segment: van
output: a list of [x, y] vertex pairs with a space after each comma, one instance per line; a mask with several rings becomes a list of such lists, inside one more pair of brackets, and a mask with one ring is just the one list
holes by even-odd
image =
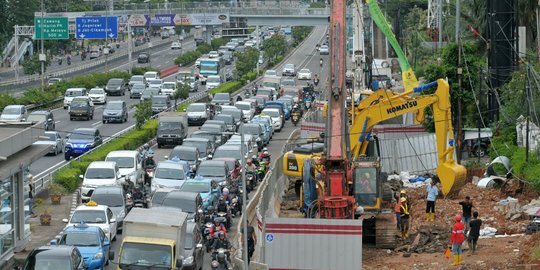
[[187, 114], [184, 112], [163, 112], [159, 114], [158, 123], [157, 135], [157, 139], [158, 149], [165, 145], [170, 145], [174, 146], [182, 144], [184, 138], [186, 138], [188, 133], [188, 125]]
[[126, 150], [120, 150], [118, 151], [112, 151], [106, 156], [105, 161], [117, 162], [116, 163], [118, 167], [121, 177], [129, 178], [134, 184], [142, 175], [142, 163], [141, 157], [138, 151]]
[[148, 71], [144, 73], [144, 77], [146, 80], [153, 79], [160, 79], [159, 73], [155, 71]]
[[80, 175], [81, 180], [82, 178], [81, 196], [83, 202], [87, 202], [90, 198], [92, 194], [96, 187], [101, 186], [116, 185], [120, 185], [124, 182], [124, 178], [121, 175], [119, 169], [116, 162], [108, 161], [94, 161], [88, 166], [84, 175]]
[[67, 109], [70, 105], [73, 98], [80, 96], [88, 96], [87, 89], [83, 88], [68, 88], [65, 92], [64, 96], [64, 100], [63, 105], [64, 103], [64, 109]]
[[155, 114], [162, 112], [166, 110], [170, 107], [171, 107], [171, 101], [169, 97], [169, 95], [155, 95], [157, 96], [152, 96], [151, 101], [152, 99], [152, 106], [151, 104], [152, 109], [152, 113]]

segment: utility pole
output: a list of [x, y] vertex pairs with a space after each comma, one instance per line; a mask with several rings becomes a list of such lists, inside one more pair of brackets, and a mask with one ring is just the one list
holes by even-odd
[[[527, 81], [525, 87], [526, 97], [526, 101], [525, 101], [527, 108], [526, 127], [525, 150], [525, 164], [528, 164], [529, 160], [529, 149], [530, 151], [529, 134], [530, 130], [529, 123], [531, 115], [531, 110], [529, 102], [531, 102], [530, 89], [530, 64], [528, 64], [527, 67]], [[519, 181], [519, 191], [522, 191], [524, 185], [523, 181]]]
[[[260, 34], [259, 30], [259, 26], [257, 24], [256, 29], [257, 40], [256, 38], [257, 51], [261, 52], [260, 51], [260, 47], [259, 40]], [[259, 76], [259, 70], [260, 68], [259, 59], [257, 59], [256, 69], [257, 73], [257, 76]]]
[[[242, 167], [241, 173], [242, 171], [242, 185], [243, 189], [242, 200], [242, 221], [243, 231], [242, 235], [243, 239], [243, 245], [242, 249], [243, 251], [243, 269], [249, 269], [248, 258], [248, 240], [247, 215], [246, 208], [247, 200], [246, 196], [247, 192], [247, 187], [245, 177], [245, 173], [246, 169]], [[245, 161], [244, 140], [244, 123], [242, 123], [240, 127], [241, 143], [241, 163], [244, 167]]]
[[[460, 165], [462, 157], [462, 140], [463, 136], [462, 131], [462, 72], [461, 53], [462, 53], [461, 49], [460, 22], [460, 0], [457, 0], [456, 5], [456, 39], [458, 50], [458, 65], [457, 69], [458, 85], [458, 107], [457, 132], [457, 161]], [[439, 37], [442, 37], [442, 22], [439, 30]], [[440, 2], [441, 4], [440, 9], [441, 13], [440, 20], [442, 21], [442, 0]], [[439, 42], [443, 42], [440, 39]]]
[[39, 55], [39, 60], [41, 64], [41, 91], [44, 91], [45, 85], [45, 66], [46, 56], [44, 53], [44, 4], [44, 0], [40, 0], [41, 10], [41, 48], [41, 52]]
[[[479, 73], [479, 84], [478, 97], [476, 100], [477, 109], [478, 113], [477, 119], [478, 133], [478, 142], [477, 140], [478, 147], [480, 147], [481, 137], [481, 127], [482, 123], [481, 118], [481, 100], [483, 83], [484, 81], [483, 72], [482, 68], [480, 68]], [[480, 155], [477, 155], [478, 160], [479, 164], [481, 159]]]
[[460, 4], [461, 0], [456, 0], [456, 17], [455, 34], [455, 38], [456, 42], [459, 42], [460, 32], [460, 26], [461, 8]]
[[537, 33], [536, 37], [537, 45], [537, 54], [540, 60], [540, 0], [538, 0], [537, 6], [536, 9], [536, 19], [537, 29], [536, 27]]
[[129, 74], [132, 75], [132, 37], [131, 26], [129, 20], [128, 21], [127, 25], [128, 39], [128, 60]]
[[443, 1], [441, 0], [437, 0], [439, 1], [438, 8], [439, 9], [438, 12], [439, 16], [438, 17], [438, 47], [440, 53], [442, 50], [442, 38], [443, 20]]

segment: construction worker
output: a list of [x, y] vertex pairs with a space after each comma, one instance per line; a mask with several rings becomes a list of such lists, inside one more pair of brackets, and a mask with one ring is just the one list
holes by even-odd
[[478, 218], [479, 214], [476, 210], [473, 214], [473, 218], [470, 222], [469, 227], [470, 225], [470, 230], [467, 238], [468, 240], [469, 246], [471, 249], [472, 254], [475, 254], [477, 245], [477, 242], [479, 238], [480, 230], [482, 224], [482, 220]]
[[428, 221], [434, 222], [435, 218], [435, 202], [438, 195], [438, 189], [436, 185], [432, 184], [432, 180], [428, 180], [427, 182], [427, 186], [426, 190], [427, 194], [426, 211], [426, 212], [425, 216], [427, 222]]
[[406, 198], [406, 202], [408, 207], [410, 208], [410, 202], [405, 190], [402, 189], [400, 192], [400, 199], [402, 198]]
[[469, 196], [466, 196], [464, 201], [459, 202], [459, 203], [462, 207], [463, 215], [462, 213], [463, 221], [463, 222], [465, 226], [465, 231], [468, 232], [469, 230], [469, 222], [471, 218], [472, 214], [472, 208], [474, 208], [472, 201]]
[[455, 217], [455, 223], [454, 223], [450, 239], [452, 246], [452, 252], [454, 253], [454, 257], [453, 261], [452, 266], [456, 266], [461, 264], [462, 244], [464, 242], [465, 236], [464, 226], [466, 226], [460, 221], [462, 220], [462, 216], [458, 214]]
[[401, 216], [401, 203], [399, 199], [398, 199], [395, 204], [395, 213], [396, 217], [397, 229], [400, 230]]
[[403, 239], [408, 239], [409, 220], [410, 218], [410, 208], [406, 197], [401, 197], [400, 200], [401, 204], [400, 211], [401, 219], [400, 217], [401, 234]]

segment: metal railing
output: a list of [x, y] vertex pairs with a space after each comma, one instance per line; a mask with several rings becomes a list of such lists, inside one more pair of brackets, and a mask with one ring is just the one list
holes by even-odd
[[[135, 129], [135, 124], [123, 130], [105, 139], [102, 144], [84, 153], [80, 156], [71, 160], [48, 172], [42, 176], [34, 178], [35, 189], [35, 193], [38, 194], [47, 188], [48, 184], [53, 180], [54, 174], [63, 168], [71, 164], [71, 162], [80, 162], [81, 157], [91, 153], [99, 149], [114, 139], [118, 138], [122, 136], [131, 130]], [[170, 111], [174, 110], [179, 106], [187, 102], [188, 103], [204, 99], [208, 96], [207, 92], [202, 92], [198, 94], [190, 97], [178, 103], [176, 107], [174, 106], [169, 107], [166, 111]], [[150, 119], [154, 119], [158, 118], [158, 114], [154, 114]]]

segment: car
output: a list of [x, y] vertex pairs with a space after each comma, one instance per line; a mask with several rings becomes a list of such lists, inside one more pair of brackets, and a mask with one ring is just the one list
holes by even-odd
[[173, 50], [178, 49], [182, 49], [181, 43], [177, 41], [173, 42], [171, 44], [171, 49]]
[[205, 211], [209, 206], [216, 206], [219, 198], [221, 194], [221, 189], [220, 191], [218, 184], [214, 180], [206, 178], [196, 178], [187, 180], [178, 190], [188, 192], [192, 192], [200, 194], [203, 202], [203, 207]]
[[281, 83], [281, 87], [285, 88], [289, 88], [296, 89], [296, 80], [295, 82], [294, 78], [286, 77], [282, 79], [280, 85]]
[[152, 99], [152, 96], [156, 95], [160, 95], [161, 93], [161, 89], [154, 87], [148, 87], [142, 92], [140, 100], [142, 101], [150, 99]]
[[192, 137], [190, 138], [185, 138], [183, 142], [183, 146], [189, 146], [196, 147], [199, 152], [199, 156], [201, 160], [202, 161], [212, 157], [214, 150], [213, 146], [214, 144], [210, 139], [206, 138], [196, 138]]
[[126, 178], [121, 176], [118, 166], [116, 162], [110, 161], [92, 161], [88, 166], [84, 175], [80, 175], [82, 182], [80, 192], [82, 201], [85, 202], [89, 201], [90, 197], [92, 196], [93, 192], [98, 186], [117, 185], [123, 184]]
[[142, 95], [142, 94], [146, 88], [146, 84], [140, 83], [136, 83], [132, 85], [130, 92], [130, 99], [138, 98], [140, 99]]
[[294, 64], [292, 64], [288, 63], [290, 64], [285, 64], [282, 70], [282, 75], [285, 76], [295, 76], [296, 74], [296, 68]]
[[254, 115], [255, 111], [255, 105], [250, 102], [244, 101], [240, 101], [235, 103], [235, 107], [241, 110], [242, 110], [245, 120], [249, 121]]
[[131, 150], [118, 150], [116, 151], [112, 151], [107, 154], [105, 161], [111, 161], [116, 162], [117, 166], [118, 166], [121, 177], [128, 178], [134, 183], [135, 183], [137, 179], [141, 179], [142, 175], [142, 171], [141, 156], [139, 151]]
[[177, 83], [175, 82], [163, 82], [161, 86], [161, 88], [162, 94], [171, 96], [172, 97], [177, 90]]
[[254, 135], [258, 148], [258, 151], [261, 151], [263, 147], [266, 143], [265, 138], [265, 132], [263, 127], [258, 123], [248, 123], [243, 125], [243, 130], [244, 134]]
[[148, 53], [142, 52], [144, 53], [139, 53], [138, 57], [137, 58], [137, 62], [140, 63], [149, 63], [150, 61], [150, 54]]
[[89, 120], [93, 119], [94, 115], [95, 107], [89, 96], [82, 96], [78, 97], [75, 97], [70, 104], [68, 111], [69, 116], [70, 120], [81, 119]]
[[157, 207], [162, 206], [162, 203], [166, 195], [173, 190], [179, 190], [175, 188], [169, 188], [165, 187], [159, 188], [160, 187], [156, 188], [152, 195], [151, 202], [152, 207]]
[[163, 31], [162, 33], [161, 31], [161, 35], [160, 33], [162, 39], [166, 39], [170, 37], [170, 36], [169, 32], [165, 31]]
[[47, 82], [47, 85], [50, 86], [51, 86], [58, 83], [62, 82], [63, 80], [62, 78], [52, 77], [54, 78], [49, 78]]
[[259, 117], [252, 119], [250, 123], [257, 123], [263, 126], [264, 136], [265, 145], [267, 145], [272, 137], [273, 135], [273, 127], [271, 117], [266, 118], [264, 117]]
[[234, 59], [234, 53], [230, 51], [225, 51], [222, 56], [225, 61], [225, 64], [228, 65], [232, 64], [232, 63]]
[[88, 95], [94, 104], [104, 104], [107, 102], [107, 98], [105, 90], [102, 88], [93, 88], [89, 91]]
[[267, 71], [266, 69], [264, 76], [277, 76], [277, 74], [276, 70], [268, 69]]
[[159, 73], [155, 71], [148, 71], [143, 74], [145, 75], [143, 75], [146, 80], [153, 79], [160, 79]]
[[35, 123], [39, 122], [43, 122], [43, 127], [45, 131], [51, 131], [55, 130], [55, 122], [53, 113], [50, 111], [41, 110], [37, 110], [30, 113], [27, 118], [26, 121]]
[[200, 125], [204, 124], [210, 117], [210, 109], [207, 103], [191, 103], [186, 109], [188, 120], [188, 124], [191, 125], [199, 124]]
[[163, 200], [159, 206], [164, 207], [168, 207], [180, 209], [184, 212], [188, 213], [188, 221], [199, 222], [202, 218], [203, 202], [201, 197], [198, 193], [188, 192], [177, 190], [173, 190], [166, 194]]
[[201, 161], [198, 149], [195, 147], [179, 145], [173, 148], [169, 155], [169, 158], [177, 157], [181, 160], [187, 161], [192, 171], [196, 171]]
[[199, 83], [197, 79], [193, 76], [191, 74], [187, 75], [178, 74], [177, 79], [176, 78], [177, 83], [182, 84], [186, 84], [190, 87], [189, 91], [192, 92], [197, 92], [199, 88]]
[[105, 92], [109, 95], [116, 95], [120, 96], [121, 95], [125, 95], [125, 92], [127, 88], [127, 83], [124, 79], [120, 78], [110, 78], [105, 88]]
[[171, 101], [168, 95], [162, 94], [158, 95], [153, 95], [151, 98], [152, 103], [151, 105], [151, 109], [153, 114], [157, 114], [166, 110], [171, 107]]
[[230, 132], [235, 132], [237, 131], [237, 127], [236, 122], [234, 116], [227, 114], [222, 114], [220, 113], [213, 118], [213, 120], [208, 120], [207, 123], [218, 124], [222, 125], [222, 123], [219, 123], [215, 121], [220, 121], [224, 123], [227, 131]]
[[126, 102], [122, 100], [115, 100], [108, 103], [103, 110], [102, 118], [102, 122], [104, 123], [117, 122], [123, 123], [128, 121], [128, 110]]
[[100, 57], [102, 54], [101, 50], [94, 49], [90, 51], [90, 54], [89, 59], [94, 59]]
[[231, 115], [234, 117], [237, 128], [239, 127], [241, 123], [245, 121], [245, 117], [243, 113], [243, 110], [241, 110], [233, 106], [232, 106], [229, 108], [222, 106], [222, 109], [221, 114], [230, 115]]
[[130, 80], [128, 84], [128, 89], [131, 90], [134, 84], [145, 84], [146, 86], [146, 78], [142, 75], [133, 75], [130, 79]]
[[217, 52], [219, 51], [210, 51], [208, 54], [209, 58], [217, 58], [221, 55]]
[[65, 92], [64, 96], [64, 100], [63, 105], [64, 103], [64, 109], [67, 109], [73, 99], [74, 98], [80, 96], [87, 96], [87, 90], [84, 88], [68, 88]]
[[283, 116], [278, 108], [264, 108], [261, 114], [268, 115], [272, 118], [273, 124], [274, 126], [274, 130], [280, 132], [282, 128], [284, 120], [283, 121]]
[[157, 88], [161, 89], [163, 84], [163, 80], [161, 79], [147, 79], [148, 88]]
[[215, 93], [213, 97], [211, 103], [213, 105], [233, 105], [232, 98], [230, 94], [231, 93]]
[[221, 85], [222, 81], [221, 82], [221, 77], [218, 75], [209, 75], [206, 82], [206, 86], [207, 90], [211, 90]]
[[126, 195], [123, 187], [115, 185], [109, 186], [100, 186], [95, 189], [92, 194], [90, 201], [94, 201], [99, 205], [106, 205], [112, 210], [116, 217], [117, 221], [117, 231], [122, 231], [123, 227], [123, 221], [128, 212], [127, 206]]
[[268, 102], [265, 104], [265, 108], [277, 108], [281, 110], [281, 112], [284, 116], [284, 120], [288, 120], [290, 117], [290, 111], [286, 101], [282, 100], [276, 100]]
[[242, 167], [239, 160], [236, 159], [231, 157], [231, 158], [222, 157], [220, 158], [211, 159], [214, 161], [225, 161], [226, 164], [229, 169], [229, 173], [230, 177], [233, 181], [238, 180], [241, 175]]
[[323, 46], [322, 44], [319, 48], [319, 51], [320, 55], [329, 55], [329, 49], [328, 45], [323, 44]]
[[[213, 158], [217, 158], [226, 157], [234, 158], [238, 160], [241, 160], [242, 156], [242, 149], [239, 144], [229, 144], [229, 142], [227, 142], [227, 143], [217, 148], [215, 152], [214, 153]], [[243, 151], [245, 156], [248, 154], [247, 147], [244, 147]]]
[[186, 236], [184, 248], [184, 257], [182, 265], [182, 269], [187, 270], [195, 270], [203, 268], [204, 259], [203, 238], [200, 227], [197, 223], [192, 222], [188, 222], [186, 230]]
[[205, 123], [200, 127], [200, 131], [203, 131], [216, 135], [216, 145], [221, 145], [225, 143], [228, 136], [227, 136], [223, 133], [226, 132], [226, 128], [224, 128], [220, 125], [214, 124]]
[[[61, 233], [60, 239], [57, 240], [53, 240], [51, 244], [61, 246], [73, 246], [78, 248], [85, 261], [85, 266], [87, 270], [102, 269], [108, 264], [110, 258], [114, 258], [114, 252], [110, 250], [111, 244], [109, 239], [101, 228], [87, 225], [89, 224], [82, 223], [84, 224], [76, 224], [71, 227], [66, 227]], [[67, 269], [64, 267], [62, 268], [54, 268], [57, 269]]]
[[209, 139], [213, 146], [211, 147], [215, 150], [220, 144], [217, 143], [221, 143], [221, 135], [218, 135], [204, 131], [197, 130], [190, 134], [189, 138], [202, 138]]
[[55, 156], [63, 152], [64, 146], [63, 140], [59, 132], [53, 131], [45, 131], [43, 137], [45, 137], [44, 139], [36, 141], [34, 144], [37, 145], [50, 145], [51, 147], [48, 154], [51, 154]]
[[81, 205], [76, 208], [70, 218], [61, 220], [65, 223], [67, 223], [66, 228], [71, 227], [76, 224], [84, 223], [90, 226], [95, 226], [101, 228], [107, 237], [113, 241], [116, 239], [117, 232], [117, 228], [116, 217], [113, 212], [108, 206], [104, 205], [99, 205], [92, 200], [84, 205]]
[[298, 79], [301, 80], [311, 80], [312, 73], [311, 72], [309, 69], [301, 69], [297, 74]]
[[251, 99], [255, 100], [257, 102], [257, 106], [256, 109], [259, 115], [264, 108], [264, 104], [265, 105], [267, 99], [266, 99], [262, 96], [252, 96]]
[[264, 104], [265, 103], [268, 101], [273, 100], [276, 95], [277, 92], [276, 91], [274, 88], [266, 87], [263, 86], [258, 88], [256, 93], [256, 97], [259, 96], [264, 98], [265, 100]]
[[43, 246], [33, 249], [29, 254], [26, 259], [23, 267], [18, 269], [24, 270], [47, 269], [56, 270], [60, 269], [79, 270], [86, 269], [85, 261], [77, 247], [73, 246], [66, 246], [46, 245], [48, 246]]
[[220, 56], [222, 56], [224, 53], [229, 51], [227, 47], [225, 46], [220, 46], [217, 51]]
[[142, 45], [146, 43], [146, 38], [144, 36], [140, 36], [136, 38], [135, 41], [135, 45], [136, 47]]
[[73, 157], [77, 157], [95, 147], [102, 144], [102, 138], [98, 129], [94, 128], [76, 128], [72, 133], [67, 135], [65, 144], [64, 149], [65, 160], [68, 161]]
[[201, 162], [197, 171], [195, 178], [208, 178], [213, 180], [220, 185], [224, 185], [231, 180], [230, 170], [226, 162], [222, 160], [207, 160]]
[[[244, 149], [241, 150], [244, 152], [244, 156], [246, 160], [254, 154], [257, 155], [258, 153], [258, 145], [257, 140], [256, 142], [257, 137], [251, 134], [244, 134], [244, 143], [243, 141]], [[236, 145], [240, 146], [242, 141], [241, 137], [239, 134], [235, 134], [229, 139], [225, 145], [227, 146]], [[223, 157], [225, 156], [219, 156], [215, 158]], [[240, 156], [241, 158], [241, 155], [237, 155]], [[237, 159], [240, 160], [240, 158]]]
[[178, 164], [171, 162], [162, 161], [157, 164], [155, 169], [154, 174], [152, 181], [155, 186], [159, 188], [166, 187], [179, 189], [187, 179], [186, 174], [187, 172]]

